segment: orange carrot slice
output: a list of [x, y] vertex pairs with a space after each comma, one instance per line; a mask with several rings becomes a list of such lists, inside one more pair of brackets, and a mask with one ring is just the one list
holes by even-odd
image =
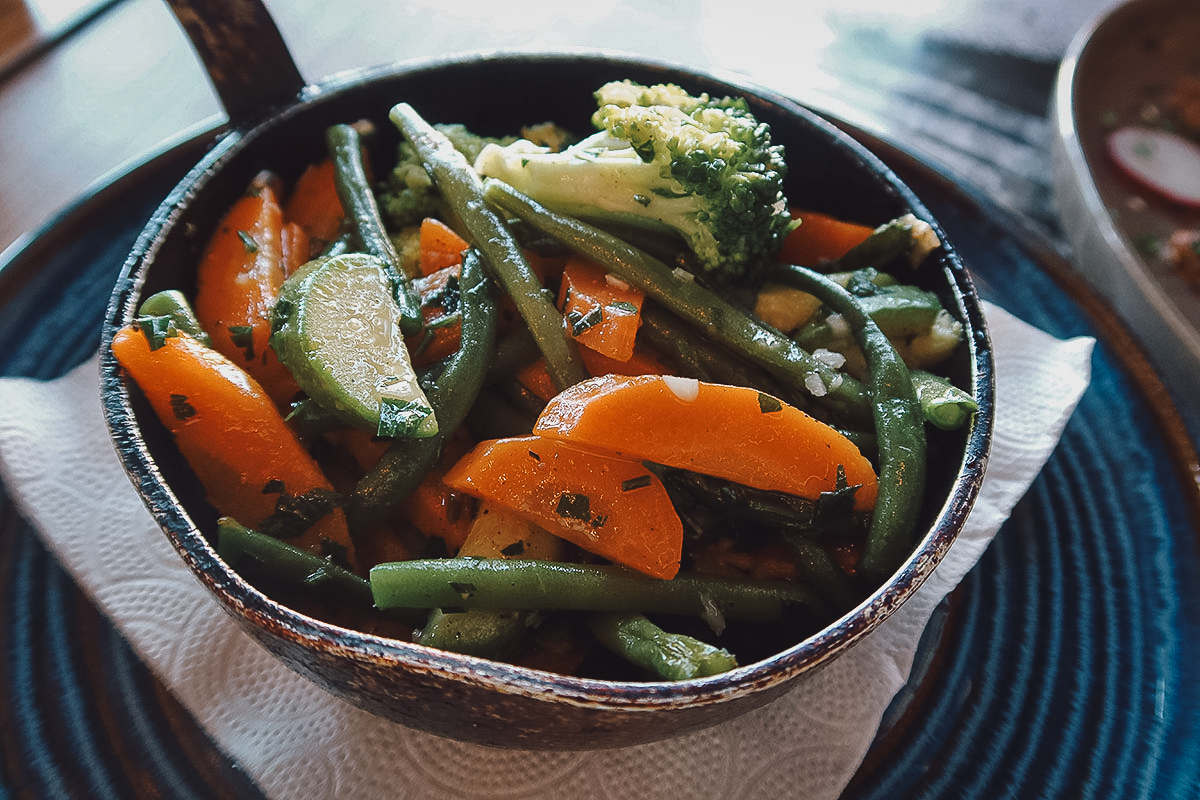
[[418, 239], [420, 259], [419, 264], [422, 275], [430, 275], [444, 268], [461, 264], [463, 251], [469, 247], [469, 243], [446, 224], [434, 218], [425, 218], [419, 226]]
[[299, 389], [292, 376], [269, 346], [272, 309], [284, 279], [283, 250], [283, 215], [270, 181], [263, 175], [254, 181], [247, 193], [237, 200], [222, 219], [207, 245], [198, 267], [195, 311], [203, 327], [210, 335], [214, 348], [249, 372], [279, 405], [288, 403]]
[[[630, 358], [622, 361], [611, 358], [589, 348], [580, 348], [580, 355], [590, 375], [599, 376], [610, 374], [622, 375], [671, 374], [672, 368], [650, 348], [637, 344]], [[557, 390], [545, 367], [545, 358], [540, 358], [519, 370], [516, 377], [521, 384], [543, 400], [548, 400], [556, 394]]]
[[576, 445], [614, 452], [631, 459], [645, 460], [715, 476], [765, 490], [780, 491], [812, 499], [838, 488], [839, 467], [848, 485], [857, 487], [855, 506], [858, 511], [874, 508], [878, 479], [870, 463], [848, 439], [835, 429], [774, 397], [751, 388], [722, 385], [669, 376], [608, 376], [583, 381], [552, 398], [533, 428], [535, 434], [563, 439]]
[[[247, 527], [258, 528], [275, 510], [279, 501], [333, 491], [321, 470], [290, 429], [268, 395], [246, 372], [216, 351], [185, 335], [166, 338], [163, 346], [153, 350], [138, 328], [125, 328], [115, 333], [112, 348], [115, 357], [140, 388], [161, 421], [173, 434], [180, 451], [204, 487], [207, 498], [221, 515], [233, 517]], [[342, 509], [334, 507], [292, 543], [323, 555], [324, 540], [330, 540], [344, 548], [353, 565], [354, 551]]]
[[281, 257], [283, 264], [285, 277], [292, 273], [309, 260], [310, 245], [308, 235], [300, 225], [294, 222], [285, 222], [282, 232], [281, 241]]
[[872, 227], [842, 220], [829, 215], [805, 210], [792, 210], [792, 217], [801, 219], [801, 224], [792, 230], [785, 239], [776, 257], [779, 262], [811, 267], [819, 265], [823, 261], [836, 260], [869, 236], [874, 231]]
[[320, 252], [338, 236], [345, 213], [337, 194], [334, 165], [329, 158], [307, 167], [296, 182], [287, 201], [284, 213], [286, 219], [301, 226], [307, 235], [314, 251]]
[[455, 489], [510, 508], [536, 524], [594, 554], [655, 577], [669, 579], [678, 572], [682, 546], [682, 525], [661, 482], [639, 462], [582, 449], [563, 441], [532, 436], [484, 441], [450, 469], [443, 481]]
[[643, 299], [642, 292], [608, 273], [602, 266], [580, 256], [572, 255], [565, 263], [560, 288], [559, 305], [572, 336], [582, 345], [618, 361], [626, 360], [632, 356]]

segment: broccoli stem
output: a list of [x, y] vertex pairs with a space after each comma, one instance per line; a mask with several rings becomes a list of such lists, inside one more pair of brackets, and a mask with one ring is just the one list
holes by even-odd
[[870, 399], [864, 385], [838, 372], [777, 331], [761, 323], [750, 313], [728, 302], [686, 275], [678, 274], [665, 264], [609, 234], [577, 220], [554, 213], [502, 182], [494, 179], [483, 181], [485, 200], [567, 245], [572, 250], [601, 264], [613, 273], [641, 290], [701, 330], [705, 336], [741, 354], [772, 374], [791, 390], [804, 393], [851, 422], [869, 425], [873, 419]]
[[432, 181], [481, 253], [492, 275], [512, 298], [547, 360], [547, 370], [559, 391], [589, 378], [573, 339], [568, 334], [559, 313], [527, 261], [519, 243], [505, 224], [483, 201], [481, 180], [464, 156], [443, 133], [439, 132], [405, 102], [391, 108], [390, 118], [418, 153]]

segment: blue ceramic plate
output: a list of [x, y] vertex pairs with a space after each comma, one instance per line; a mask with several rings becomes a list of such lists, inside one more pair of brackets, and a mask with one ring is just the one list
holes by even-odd
[[[927, 204], [955, 242], [986, 297], [1054, 335], [1097, 337], [1093, 381], [1046, 468], [977, 566], [938, 612], [923, 645], [917, 678], [897, 699], [863, 768], [846, 793], [848, 798], [1193, 797], [1200, 789], [1200, 495], [1196, 455], [1175, 407], [1127, 332], [1042, 240], [1020, 221], [888, 144], [851, 130], [890, 164]], [[91, 606], [7, 500], [0, 495], [0, 797], [260, 798], [247, 776], [228, 761], [137, 659], [116, 630]], [[94, 352], [108, 295], [125, 255], [154, 207], [197, 158], [208, 139], [202, 137], [169, 150], [78, 204], [0, 264], [0, 374], [54, 378]]]

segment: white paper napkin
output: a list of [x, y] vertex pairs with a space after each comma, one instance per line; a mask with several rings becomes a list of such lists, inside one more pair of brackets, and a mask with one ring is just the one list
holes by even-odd
[[510, 752], [442, 740], [378, 719], [333, 697], [288, 670], [239, 629], [186, 568], [144, 508], [114, 455], [101, 415], [95, 358], [58, 380], [0, 379], [0, 478], [18, 506], [83, 589], [115, 623], [141, 657], [226, 752], [244, 767], [270, 798], [375, 797], [470, 798], [606, 796], [654, 798], [778, 797], [835, 798], [861, 763], [889, 703], [909, 675], [918, 641], [933, 609], [974, 564], [1051, 453], [1090, 378], [1091, 338], [1059, 341], [991, 305], [986, 310], [994, 342], [997, 382], [995, 437], [983, 490], [958, 541], [920, 591], [858, 646], [786, 696], [736, 720], [674, 740], [616, 750], [578, 753]]

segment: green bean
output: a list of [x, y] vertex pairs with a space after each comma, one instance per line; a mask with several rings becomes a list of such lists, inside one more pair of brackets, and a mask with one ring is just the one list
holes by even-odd
[[415, 608], [522, 610], [569, 610], [688, 614], [723, 623], [727, 619], [770, 621], [779, 620], [789, 608], [821, 609], [820, 602], [808, 587], [794, 582], [754, 580], [683, 574], [669, 580], [651, 578], [620, 567], [544, 561], [458, 557], [447, 559], [425, 559], [375, 565], [369, 575], [376, 606], [382, 609]]
[[512, 298], [546, 358], [547, 370], [558, 389], [562, 390], [589, 377], [574, 340], [567, 333], [561, 316], [530, 266], [519, 243], [501, 218], [483, 202], [482, 187], [479, 176], [448, 138], [430, 125], [405, 102], [392, 107], [390, 117], [420, 156], [433, 183], [483, 256], [491, 274]]
[[327, 129], [327, 143], [331, 159], [335, 167], [335, 178], [338, 197], [351, 224], [351, 240], [365, 252], [381, 260], [392, 284], [392, 291], [400, 311], [400, 329], [406, 336], [418, 333], [424, 326], [420, 298], [407, 275], [401, 267], [400, 259], [382, 221], [376, 201], [365, 173], [359, 133], [352, 125], [338, 124]]
[[737, 660], [730, 652], [687, 635], [665, 631], [640, 613], [597, 612], [588, 616], [589, 628], [600, 643], [621, 657], [661, 678], [673, 681], [705, 677], [722, 673], [737, 667]]
[[857, 270], [867, 268], [882, 268], [895, 259], [910, 254], [918, 244], [918, 239], [929, 226], [909, 213], [879, 226], [864, 240], [847, 252], [834, 263], [834, 268], [844, 270]]
[[699, 335], [679, 317], [656, 302], [645, 302], [642, 307], [640, 333], [647, 342], [662, 352], [674, 355], [687, 375], [701, 380], [743, 386], [755, 386], [763, 391], [785, 399], [802, 408], [808, 404], [807, 397], [791, 392], [785, 392], [772, 375], [756, 366], [736, 357], [727, 349]]
[[926, 444], [923, 415], [909, 371], [893, 345], [850, 293], [823, 275], [801, 267], [789, 266], [792, 277], [834, 311], [845, 318], [867, 362], [869, 374], [869, 387], [874, 411], [880, 474], [877, 499], [860, 565], [865, 573], [876, 578], [884, 578], [898, 567], [911, 550], [913, 530], [924, 493], [926, 465]]
[[487, 201], [558, 239], [575, 251], [602, 264], [609, 270], [700, 329], [705, 336], [752, 360], [796, 392], [813, 396], [820, 403], [855, 423], [868, 423], [872, 420], [871, 404], [864, 386], [859, 382], [838, 372], [777, 331], [763, 324], [749, 312], [726, 301], [685, 274], [680, 273], [617, 238], [584, 223], [552, 212], [500, 181], [488, 178], [484, 183], [484, 196]]
[[788, 533], [783, 537], [793, 554], [803, 577], [821, 596], [829, 601], [833, 610], [840, 614], [847, 612], [863, 599], [863, 595], [855, 585], [854, 581], [843, 571], [824, 547], [802, 535]]
[[466, 419], [466, 424], [477, 439], [504, 438], [514, 436], [528, 435], [536, 421], [536, 416], [530, 416], [517, 408], [503, 395], [490, 387], [485, 386], [479, 394], [477, 402], [471, 408]]
[[247, 528], [231, 518], [223, 517], [218, 522], [218, 554], [232, 568], [240, 572], [253, 572], [255, 566], [260, 567], [266, 575], [285, 584], [308, 592], [332, 597], [359, 608], [370, 608], [373, 603], [369, 582], [360, 576], [314, 553], [291, 545], [276, 538]]
[[435, 608], [430, 611], [428, 620], [422, 628], [414, 633], [414, 639], [418, 644], [442, 650], [494, 659], [502, 657], [514, 647], [527, 625], [527, 614], [523, 612], [507, 611], [484, 611], [448, 612]]
[[[883, 288], [866, 296], [855, 295], [861, 307], [890, 339], [898, 341], [928, 332], [943, 309], [940, 301], [935, 294], [910, 285]], [[815, 320], [805, 325], [795, 337], [800, 344], [810, 349], [821, 347], [836, 348], [839, 339], [844, 337], [844, 332], [840, 333], [834, 320], [840, 315]]]
[[211, 346], [211, 340], [208, 334], [203, 328], [186, 296], [178, 290], [164, 290], [154, 294], [144, 300], [139, 308], [139, 320], [143, 318], [153, 318], [164, 319], [176, 330], [186, 334], [208, 346]]
[[978, 406], [974, 398], [968, 393], [953, 385], [947, 378], [922, 370], [911, 370], [915, 391], [922, 408], [925, 419], [943, 430], [955, 430], [965, 425]]
[[378, 463], [360, 480], [346, 500], [345, 510], [353, 531], [358, 531], [379, 521], [388, 512], [407, 498], [420, 482], [441, 451], [444, 440], [461, 425], [479, 394], [496, 339], [496, 311], [490, 285], [483, 274], [479, 254], [473, 249], [464, 252], [460, 281], [462, 297], [462, 323], [459, 349], [447, 358], [441, 374], [426, 394], [439, 420], [439, 433], [433, 437], [396, 439], [390, 444]]

